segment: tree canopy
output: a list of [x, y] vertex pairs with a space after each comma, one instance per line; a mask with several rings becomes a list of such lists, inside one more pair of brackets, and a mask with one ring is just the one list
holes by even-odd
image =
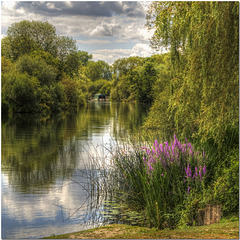
[[228, 128], [237, 130], [239, 121], [238, 109], [238, 101], [239, 93], [238, 89], [239, 79], [239, 2], [153, 2], [150, 7], [147, 18], [148, 20], [147, 24], [150, 29], [156, 29], [151, 41], [152, 46], [157, 49], [162, 48], [169, 49], [171, 56], [171, 75], [170, 86], [173, 94], [169, 100], [167, 112], [172, 116], [168, 119], [174, 119], [175, 126], [183, 135], [187, 133], [193, 133], [206, 140], [212, 138], [220, 144]]
[[[71, 110], [76, 109], [80, 106], [85, 104], [86, 100], [90, 94], [95, 94], [96, 92], [87, 93], [92, 82], [103, 78], [105, 82], [111, 80], [111, 74], [109, 66], [106, 62], [102, 61], [95, 62], [91, 61], [92, 55], [84, 51], [78, 50], [75, 40], [68, 36], [60, 36], [56, 34], [56, 30], [54, 26], [47, 22], [24, 20], [13, 24], [8, 28], [6, 37], [2, 39], [1, 51], [2, 59], [2, 110], [5, 112], [38, 112], [45, 113], [53, 111]], [[101, 90], [110, 94], [109, 84]], [[95, 92], [102, 89], [95, 88]]]

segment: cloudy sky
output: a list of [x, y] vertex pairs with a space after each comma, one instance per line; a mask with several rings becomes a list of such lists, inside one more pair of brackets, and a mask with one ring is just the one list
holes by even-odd
[[145, 25], [146, 22], [145, 17], [147, 8], [150, 3], [149, 1], [144, 2], [134, 1], [124, 2], [111, 1], [102, 2], [90, 1], [86, 2], [82, 1], [18, 1], [1, 1], [1, 31], [2, 37], [6, 35], [7, 28], [13, 23], [23, 20], [32, 20], [47, 21], [55, 26], [58, 35], [71, 36], [76, 40], [79, 50], [87, 51], [93, 55], [93, 60], [103, 60], [110, 63], [120, 58], [132, 56], [142, 56], [144, 57], [152, 55], [152, 49], [150, 48], [149, 39], [152, 33], [148, 31]]

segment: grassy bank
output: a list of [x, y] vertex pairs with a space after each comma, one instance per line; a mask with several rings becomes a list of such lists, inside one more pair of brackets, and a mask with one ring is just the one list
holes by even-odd
[[169, 229], [159, 230], [155, 228], [150, 228], [134, 226], [123, 225], [115, 224], [106, 226], [83, 231], [72, 233], [60, 235], [53, 235], [45, 239], [239, 239], [239, 220], [236, 218], [232, 218], [230, 219], [223, 219], [218, 223], [210, 225], [205, 226], [193, 227], [183, 229], [167, 230]]

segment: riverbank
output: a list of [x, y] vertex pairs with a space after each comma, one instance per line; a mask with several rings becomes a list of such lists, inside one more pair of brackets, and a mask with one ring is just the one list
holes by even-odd
[[44, 239], [239, 239], [239, 219], [235, 218], [228, 219], [223, 219], [218, 223], [210, 225], [194, 227], [190, 227], [182, 229], [168, 230], [169, 229], [159, 230], [155, 228], [150, 228], [134, 226], [115, 224], [83, 231], [72, 233], [60, 235], [53, 235]]

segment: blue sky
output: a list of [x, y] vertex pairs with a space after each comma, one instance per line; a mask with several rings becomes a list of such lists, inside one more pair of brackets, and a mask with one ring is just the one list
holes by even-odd
[[147, 9], [150, 1], [143, 2], [135, 1], [126, 2], [108, 1], [103, 2], [91, 1], [86, 2], [82, 1], [12, 1], [1, 1], [1, 33], [3, 38], [6, 34], [6, 30], [12, 23], [24, 20], [32, 20], [47, 21], [56, 27], [57, 34], [67, 36], [73, 37], [77, 42], [78, 49], [86, 51], [93, 55], [93, 60], [102, 60], [111, 63], [120, 58], [132, 56], [141, 56], [146, 57], [151, 55], [153, 51], [150, 47], [149, 40], [152, 34], [145, 26], [146, 21], [145, 18]]

